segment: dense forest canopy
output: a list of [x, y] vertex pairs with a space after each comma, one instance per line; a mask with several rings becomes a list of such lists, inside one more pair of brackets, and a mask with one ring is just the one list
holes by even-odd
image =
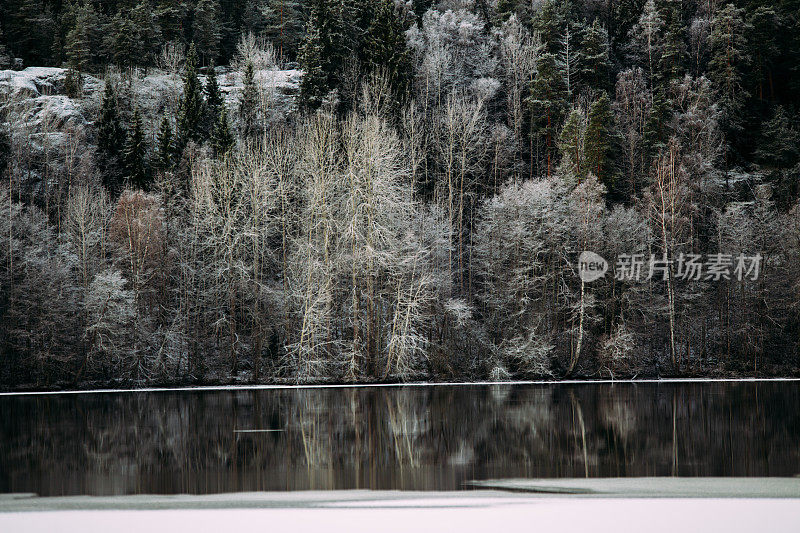
[[[76, 382], [298, 381], [768, 373], [796, 373], [800, 362], [800, 146], [800, 1], [790, 0], [723, 2], [711, 0], [410, 0], [147, 0], [91, 1], [6, 0], [0, 7], [0, 68], [0, 105], [0, 236], [0, 348], [3, 386]], [[608, 260], [610, 273], [590, 283], [577, 274], [580, 251], [590, 251]], [[622, 258], [644, 257], [642, 279], [625, 278]], [[743, 257], [759, 257], [759, 271], [744, 269]]]

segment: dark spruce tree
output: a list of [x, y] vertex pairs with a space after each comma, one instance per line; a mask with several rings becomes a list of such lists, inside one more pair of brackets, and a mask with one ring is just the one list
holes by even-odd
[[610, 61], [608, 36], [604, 28], [600, 25], [599, 20], [595, 19], [593, 23], [583, 31], [577, 60], [578, 66], [578, 82], [585, 87], [595, 90], [605, 91], [609, 89], [610, 83], [611, 62]]
[[527, 101], [530, 115], [531, 134], [541, 142], [543, 150], [543, 161], [540, 165], [541, 169], [549, 177], [555, 169], [557, 149], [556, 142], [558, 129], [563, 122], [567, 108], [567, 92], [563, 69], [555, 54], [548, 52], [544, 52], [537, 58], [537, 72], [531, 84], [530, 91]]
[[686, 44], [686, 27], [683, 17], [682, 4], [678, 2], [668, 2], [664, 9], [665, 24], [663, 34], [663, 48], [658, 61], [659, 81], [666, 87], [671, 81], [681, 78], [685, 72], [687, 51]]
[[178, 147], [181, 152], [189, 141], [200, 143], [204, 140], [202, 122], [204, 111], [204, 103], [201, 86], [197, 72], [197, 57], [195, 45], [192, 44], [187, 55], [183, 77], [183, 93], [179, 102], [177, 122], [178, 122]]
[[[714, 86], [720, 111], [720, 124], [730, 146], [736, 145], [737, 136], [742, 132], [744, 124], [744, 107], [749, 95], [744, 80], [749, 63], [746, 47], [746, 25], [743, 19], [743, 10], [730, 3], [718, 10], [713, 22], [713, 29], [710, 37], [711, 57], [709, 64], [708, 76]], [[726, 154], [726, 166], [730, 156], [730, 149]]]
[[0, 69], [4, 69], [8, 68], [11, 64], [11, 57], [5, 44], [5, 38], [2, 27], [2, 22], [0, 22]]
[[219, 53], [220, 40], [221, 36], [220, 27], [220, 20], [217, 13], [217, 3], [213, 0], [199, 0], [195, 8], [192, 29], [193, 42], [196, 46], [196, 50], [200, 55], [204, 64], [215, 60]]
[[297, 54], [303, 34], [303, 2], [296, 0], [266, 0], [262, 10], [264, 18], [264, 35], [274, 46], [280, 60], [297, 60]]
[[243, 89], [239, 101], [239, 108], [238, 108], [241, 133], [243, 137], [251, 136], [257, 132], [257, 123], [258, 91], [255, 82], [254, 66], [252, 62], [248, 62], [245, 68], [243, 79]]
[[207, 70], [206, 84], [204, 88], [205, 100], [205, 106], [204, 129], [210, 135], [213, 130], [214, 126], [219, 114], [220, 109], [223, 104], [223, 97], [218, 84], [214, 62], [213, 61]]
[[106, 81], [98, 128], [98, 149], [100, 156], [104, 184], [111, 193], [116, 194], [121, 191], [123, 184], [120, 165], [120, 155], [124, 146], [126, 134], [119, 112], [118, 101], [112, 85], [109, 81]]
[[385, 77], [391, 88], [392, 100], [390, 104], [390, 110], [394, 116], [398, 116], [403, 104], [408, 98], [410, 87], [410, 74], [412, 70], [403, 27], [397, 17], [392, 0], [381, 0], [374, 13], [374, 17], [367, 33], [364, 49], [364, 54], [369, 71]]
[[306, 35], [301, 46], [299, 60], [305, 72], [301, 85], [301, 104], [307, 109], [315, 109], [321, 105], [331, 91], [339, 87], [342, 72], [345, 65], [345, 59], [349, 54], [343, 16], [344, 3], [331, 0], [312, 0], [310, 14], [306, 27]]
[[592, 103], [589, 110], [585, 138], [584, 158], [586, 163], [586, 168], [596, 176], [601, 183], [605, 185], [609, 192], [614, 191], [615, 171], [615, 154], [618, 141], [610, 99], [606, 93], [602, 93], [600, 97]]
[[300, 62], [304, 72], [300, 86], [300, 100], [303, 107], [309, 110], [317, 109], [322, 104], [330, 89], [327, 76], [323, 68], [323, 50], [320, 30], [312, 17], [307, 26], [306, 35], [300, 51]]
[[222, 105], [217, 120], [214, 125], [211, 138], [211, 144], [215, 157], [220, 158], [224, 157], [235, 145], [235, 139], [230, 129], [226, 107]]
[[139, 64], [143, 55], [142, 44], [139, 40], [137, 28], [134, 22], [131, 18], [129, 12], [120, 11], [113, 18], [110, 28], [110, 32], [107, 36], [107, 47], [110, 52], [114, 62], [121, 67], [132, 67]]
[[157, 136], [157, 143], [156, 166], [158, 170], [165, 172], [172, 170], [174, 168], [176, 160], [176, 147], [172, 127], [169, 119], [165, 115], [161, 122]]
[[122, 155], [122, 165], [125, 181], [131, 187], [145, 190], [149, 187], [150, 181], [150, 174], [147, 162], [147, 150], [141, 116], [137, 108], [133, 114], [127, 137]]

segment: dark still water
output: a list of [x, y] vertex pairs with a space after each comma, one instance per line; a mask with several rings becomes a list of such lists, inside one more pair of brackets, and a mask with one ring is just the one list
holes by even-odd
[[381, 489], [446, 490], [465, 488], [464, 481], [499, 477], [718, 476], [792, 476], [800, 474], [800, 382], [680, 383], [401, 387], [84, 394], [0, 397], [0, 492], [34, 492], [43, 495], [160, 493], [208, 493], [242, 491], [364, 488]]

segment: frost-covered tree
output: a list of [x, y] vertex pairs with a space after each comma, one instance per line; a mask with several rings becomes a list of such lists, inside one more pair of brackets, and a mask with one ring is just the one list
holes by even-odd
[[500, 31], [500, 41], [501, 63], [504, 74], [504, 86], [506, 94], [506, 110], [508, 126], [511, 130], [514, 142], [515, 172], [521, 173], [521, 162], [520, 157], [524, 150], [524, 122], [526, 114], [525, 100], [535, 67], [537, 48], [537, 41], [521, 23], [516, 16], [512, 15], [503, 25]]
[[96, 191], [88, 185], [76, 185], [70, 189], [65, 212], [64, 228], [66, 237], [78, 261], [81, 283], [84, 290], [88, 290], [90, 283], [101, 267], [106, 249], [107, 244], [106, 240], [110, 211], [110, 203], [107, 193], [101, 189]]
[[476, 14], [463, 10], [440, 12], [436, 10], [430, 10], [423, 15], [421, 27], [413, 25], [407, 32], [407, 39], [414, 56], [417, 98], [433, 107], [441, 107], [445, 102], [448, 94], [456, 90], [467, 90], [480, 97], [487, 99], [493, 96], [499, 87], [495, 78], [498, 61], [496, 44], [490, 33], [485, 30], [485, 23]]
[[575, 181], [580, 182], [589, 170], [584, 159], [585, 143], [586, 139], [587, 117], [584, 109], [576, 106], [569, 114], [560, 133], [559, 146], [561, 157], [560, 174], [571, 182]]
[[679, 326], [680, 296], [675, 278], [678, 253], [685, 248], [691, 237], [689, 218], [693, 208], [685, 170], [681, 163], [680, 145], [673, 139], [659, 155], [654, 163], [652, 171], [652, 183], [647, 197], [653, 232], [657, 243], [658, 257], [661, 267], [658, 271], [658, 283], [664, 282], [665, 309], [668, 321], [667, 344], [671, 363], [674, 368], [678, 368], [679, 346]]
[[548, 288], [559, 283], [564, 266], [554, 246], [563, 232], [564, 206], [562, 198], [563, 190], [551, 180], [539, 181], [527, 181], [519, 185], [509, 184], [482, 206], [474, 239], [475, 268], [480, 286], [477, 296], [483, 307], [492, 340], [498, 351], [492, 364], [506, 372], [516, 371], [529, 376], [549, 375], [552, 371], [551, 358], [554, 347], [553, 324], [548, 322]]
[[613, 106], [621, 137], [620, 142], [622, 178], [618, 188], [620, 192], [629, 196], [636, 196], [641, 189], [647, 162], [644, 140], [646, 124], [650, 113], [651, 101], [644, 72], [640, 67], [621, 72], [618, 77], [616, 87], [616, 96]]
[[487, 143], [488, 133], [485, 102], [479, 99], [470, 99], [461, 93], [455, 93], [449, 97], [440, 117], [436, 132], [437, 140], [436, 146], [442, 174], [438, 186], [437, 195], [441, 200], [448, 217], [448, 222], [453, 231], [453, 246], [450, 252], [450, 270], [461, 289], [466, 289], [468, 278], [466, 248], [465, 244], [469, 237], [467, 233], [473, 207], [476, 203], [481, 187], [479, 176], [480, 171], [487, 155]]
[[87, 317], [85, 336], [89, 348], [78, 372], [79, 377], [87, 370], [104, 376], [131, 377], [130, 367], [135, 355], [135, 332], [133, 327], [136, 317], [134, 294], [126, 287], [127, 282], [118, 270], [107, 270], [96, 274], [90, 286], [84, 304]]

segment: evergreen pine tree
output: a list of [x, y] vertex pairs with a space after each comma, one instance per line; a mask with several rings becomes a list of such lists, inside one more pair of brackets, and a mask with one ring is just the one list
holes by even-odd
[[139, 64], [143, 55], [143, 51], [138, 36], [137, 29], [128, 11], [119, 11], [114, 17], [111, 24], [110, 31], [107, 37], [107, 46], [115, 63], [122, 67], [131, 67]]
[[596, 18], [591, 26], [586, 27], [583, 33], [578, 60], [578, 77], [581, 84], [586, 87], [596, 90], [607, 90], [609, 86], [611, 65], [609, 55], [609, 47], [608, 36], [604, 28], [600, 26], [599, 22]]
[[569, 8], [565, 3], [554, 0], [545, 0], [534, 17], [533, 24], [534, 30], [539, 33], [542, 45], [546, 52], [559, 56], [561, 50], [561, 42], [568, 22], [565, 11]]
[[638, 21], [630, 30], [629, 40], [626, 44], [629, 54], [634, 61], [642, 66], [648, 77], [649, 84], [652, 89], [657, 82], [659, 60], [663, 51], [663, 28], [665, 23], [662, 14], [654, 0], [647, 0]]
[[306, 35], [300, 49], [300, 60], [305, 72], [301, 85], [301, 103], [307, 108], [314, 109], [322, 103], [330, 91], [339, 87], [341, 76], [348, 53], [344, 18], [344, 3], [331, 0], [313, 0], [310, 14], [306, 29]]
[[81, 73], [71, 68], [66, 71], [64, 82], [64, 91], [67, 96], [71, 98], [79, 98], [82, 94], [82, 78]]
[[323, 68], [323, 49], [320, 29], [312, 11], [312, 16], [307, 24], [306, 35], [300, 53], [300, 61], [304, 71], [300, 86], [300, 99], [303, 106], [307, 109], [315, 109], [319, 107], [330, 90], [328, 83], [328, 78]]
[[11, 126], [7, 124], [0, 124], [0, 175], [5, 175], [6, 170], [11, 158], [11, 137], [9, 131]]
[[101, 155], [103, 170], [103, 182], [110, 191], [115, 193], [121, 191], [121, 179], [119, 165], [119, 157], [125, 142], [126, 133], [121, 121], [117, 99], [112, 84], [106, 81], [98, 128], [98, 148]]
[[11, 63], [11, 58], [9, 53], [5, 45], [5, 37], [3, 33], [2, 23], [0, 21], [0, 69], [6, 69]]
[[220, 30], [220, 20], [217, 13], [216, 3], [212, 0], [199, 0], [194, 10], [193, 29], [193, 41], [196, 45], [196, 49], [206, 63], [213, 60], [218, 56], [221, 35]]
[[558, 129], [563, 121], [567, 106], [567, 94], [563, 70], [554, 53], [544, 52], [538, 58], [536, 63], [537, 71], [532, 83], [528, 100], [532, 133], [539, 136], [544, 142], [545, 158], [545, 170], [548, 177], [552, 174], [556, 150], [556, 143]]
[[174, 166], [176, 157], [175, 148], [175, 141], [170, 121], [165, 115], [162, 119], [157, 138], [157, 151], [156, 164], [158, 169], [164, 171], [170, 171]]
[[208, 69], [208, 73], [206, 77], [206, 83], [204, 88], [205, 100], [205, 111], [204, 128], [209, 134], [213, 131], [214, 125], [217, 120], [221, 106], [223, 105], [223, 97], [218, 84], [214, 62], [212, 62]]
[[140, 55], [136, 62], [137, 65], [147, 66], [152, 64], [160, 51], [163, 41], [161, 29], [159, 25], [155, 10], [151, 0], [138, 0], [134, 8], [131, 10], [130, 17], [135, 29], [135, 33], [136, 49]]
[[393, 93], [392, 107], [394, 112], [398, 113], [410, 90], [410, 80], [411, 66], [403, 28], [394, 11], [394, 4], [392, 0], [381, 0], [375, 11], [373, 19], [367, 34], [364, 49], [365, 62], [370, 71], [377, 72], [385, 75]]
[[657, 88], [653, 93], [650, 111], [645, 121], [642, 142], [645, 155], [649, 158], [653, 158], [666, 146], [667, 138], [667, 125], [671, 112], [669, 101], [665, 95], [663, 89]]
[[185, 37], [184, 27], [188, 25], [191, 9], [187, 0], [155, 0], [155, 4], [153, 10], [153, 14], [158, 22], [163, 42], [182, 42]]
[[296, 59], [296, 55], [299, 48], [303, 32], [303, 20], [301, 3], [297, 0], [268, 0], [262, 10], [265, 25], [264, 36], [273, 44], [280, 59]]
[[669, 2], [665, 11], [665, 22], [663, 40], [663, 46], [658, 63], [659, 80], [664, 83], [681, 78], [685, 70], [687, 52], [686, 45], [686, 26], [683, 19], [682, 4], [678, 2]]
[[772, 118], [763, 124], [760, 133], [758, 147], [756, 151], [756, 157], [763, 165], [775, 168], [791, 168], [798, 163], [800, 136], [792, 126], [783, 106], [777, 105], [774, 110]]
[[595, 174], [600, 182], [604, 184], [609, 192], [613, 190], [615, 173], [614, 168], [614, 154], [617, 143], [617, 137], [614, 125], [614, 117], [611, 107], [611, 103], [607, 94], [603, 93], [590, 107], [588, 115], [588, 121], [586, 129], [584, 154], [587, 170]]
[[197, 73], [197, 57], [195, 45], [191, 44], [186, 60], [183, 78], [183, 93], [180, 100], [178, 110], [178, 145], [181, 151], [188, 141], [203, 142], [202, 121], [204, 110], [204, 104], [201, 85]]
[[229, 126], [227, 111], [224, 104], [220, 109], [217, 120], [214, 125], [211, 140], [211, 145], [216, 157], [221, 158], [231, 150], [235, 144], [235, 140]]
[[98, 34], [99, 22], [98, 16], [90, 2], [86, 2], [82, 5], [77, 7], [74, 12], [74, 24], [65, 36], [65, 49], [67, 61], [72, 68], [85, 73], [91, 67], [96, 51], [100, 46], [100, 39]]
[[720, 125], [730, 141], [743, 127], [743, 109], [748, 93], [743, 83], [748, 61], [746, 53], [746, 33], [747, 27], [743, 19], [743, 10], [730, 3], [718, 10], [714, 18], [712, 32], [710, 37], [711, 53], [708, 76], [717, 92], [717, 99], [720, 109]]
[[256, 132], [256, 115], [258, 103], [258, 93], [254, 77], [254, 68], [252, 62], [248, 62], [244, 71], [243, 84], [243, 90], [240, 96], [239, 105], [239, 118], [242, 130], [242, 136], [248, 136]]
[[130, 186], [141, 189], [146, 189], [149, 184], [149, 172], [146, 160], [147, 156], [147, 148], [144, 137], [144, 132], [140, 114], [138, 108], [134, 112], [122, 156], [122, 166], [125, 180]]
[[585, 112], [580, 108], [574, 108], [570, 113], [565, 122], [560, 134], [559, 143], [559, 147], [561, 154], [561, 168], [562, 172], [570, 175], [577, 179], [578, 183], [586, 176], [586, 165], [584, 161], [584, 147], [587, 122], [587, 118]]
[[36, 65], [46, 65], [52, 63], [52, 41], [57, 27], [51, 4], [40, 0], [22, 0], [18, 9], [18, 18], [22, 21], [15, 33], [10, 35], [11, 43], [15, 45], [14, 52], [20, 54], [27, 64]]
[[782, 30], [785, 31], [776, 12], [772, 7], [764, 6], [758, 6], [748, 18], [749, 32], [747, 39], [749, 54], [752, 58], [753, 65], [752, 74], [753, 79], [752, 86], [756, 86], [756, 95], [759, 100], [774, 97], [774, 84], [773, 69], [780, 53], [778, 38]]
[[207, 107], [215, 112], [215, 117], [218, 113], [218, 111], [223, 102], [223, 97], [219, 87], [214, 63], [212, 62], [208, 69], [207, 81], [204, 89]]
[[107, 81], [101, 107], [101, 114], [98, 129], [98, 147], [103, 151], [109, 154], [118, 154], [122, 146], [122, 142], [125, 137], [125, 131], [121, 123], [118, 106], [118, 102], [112, 84]]

